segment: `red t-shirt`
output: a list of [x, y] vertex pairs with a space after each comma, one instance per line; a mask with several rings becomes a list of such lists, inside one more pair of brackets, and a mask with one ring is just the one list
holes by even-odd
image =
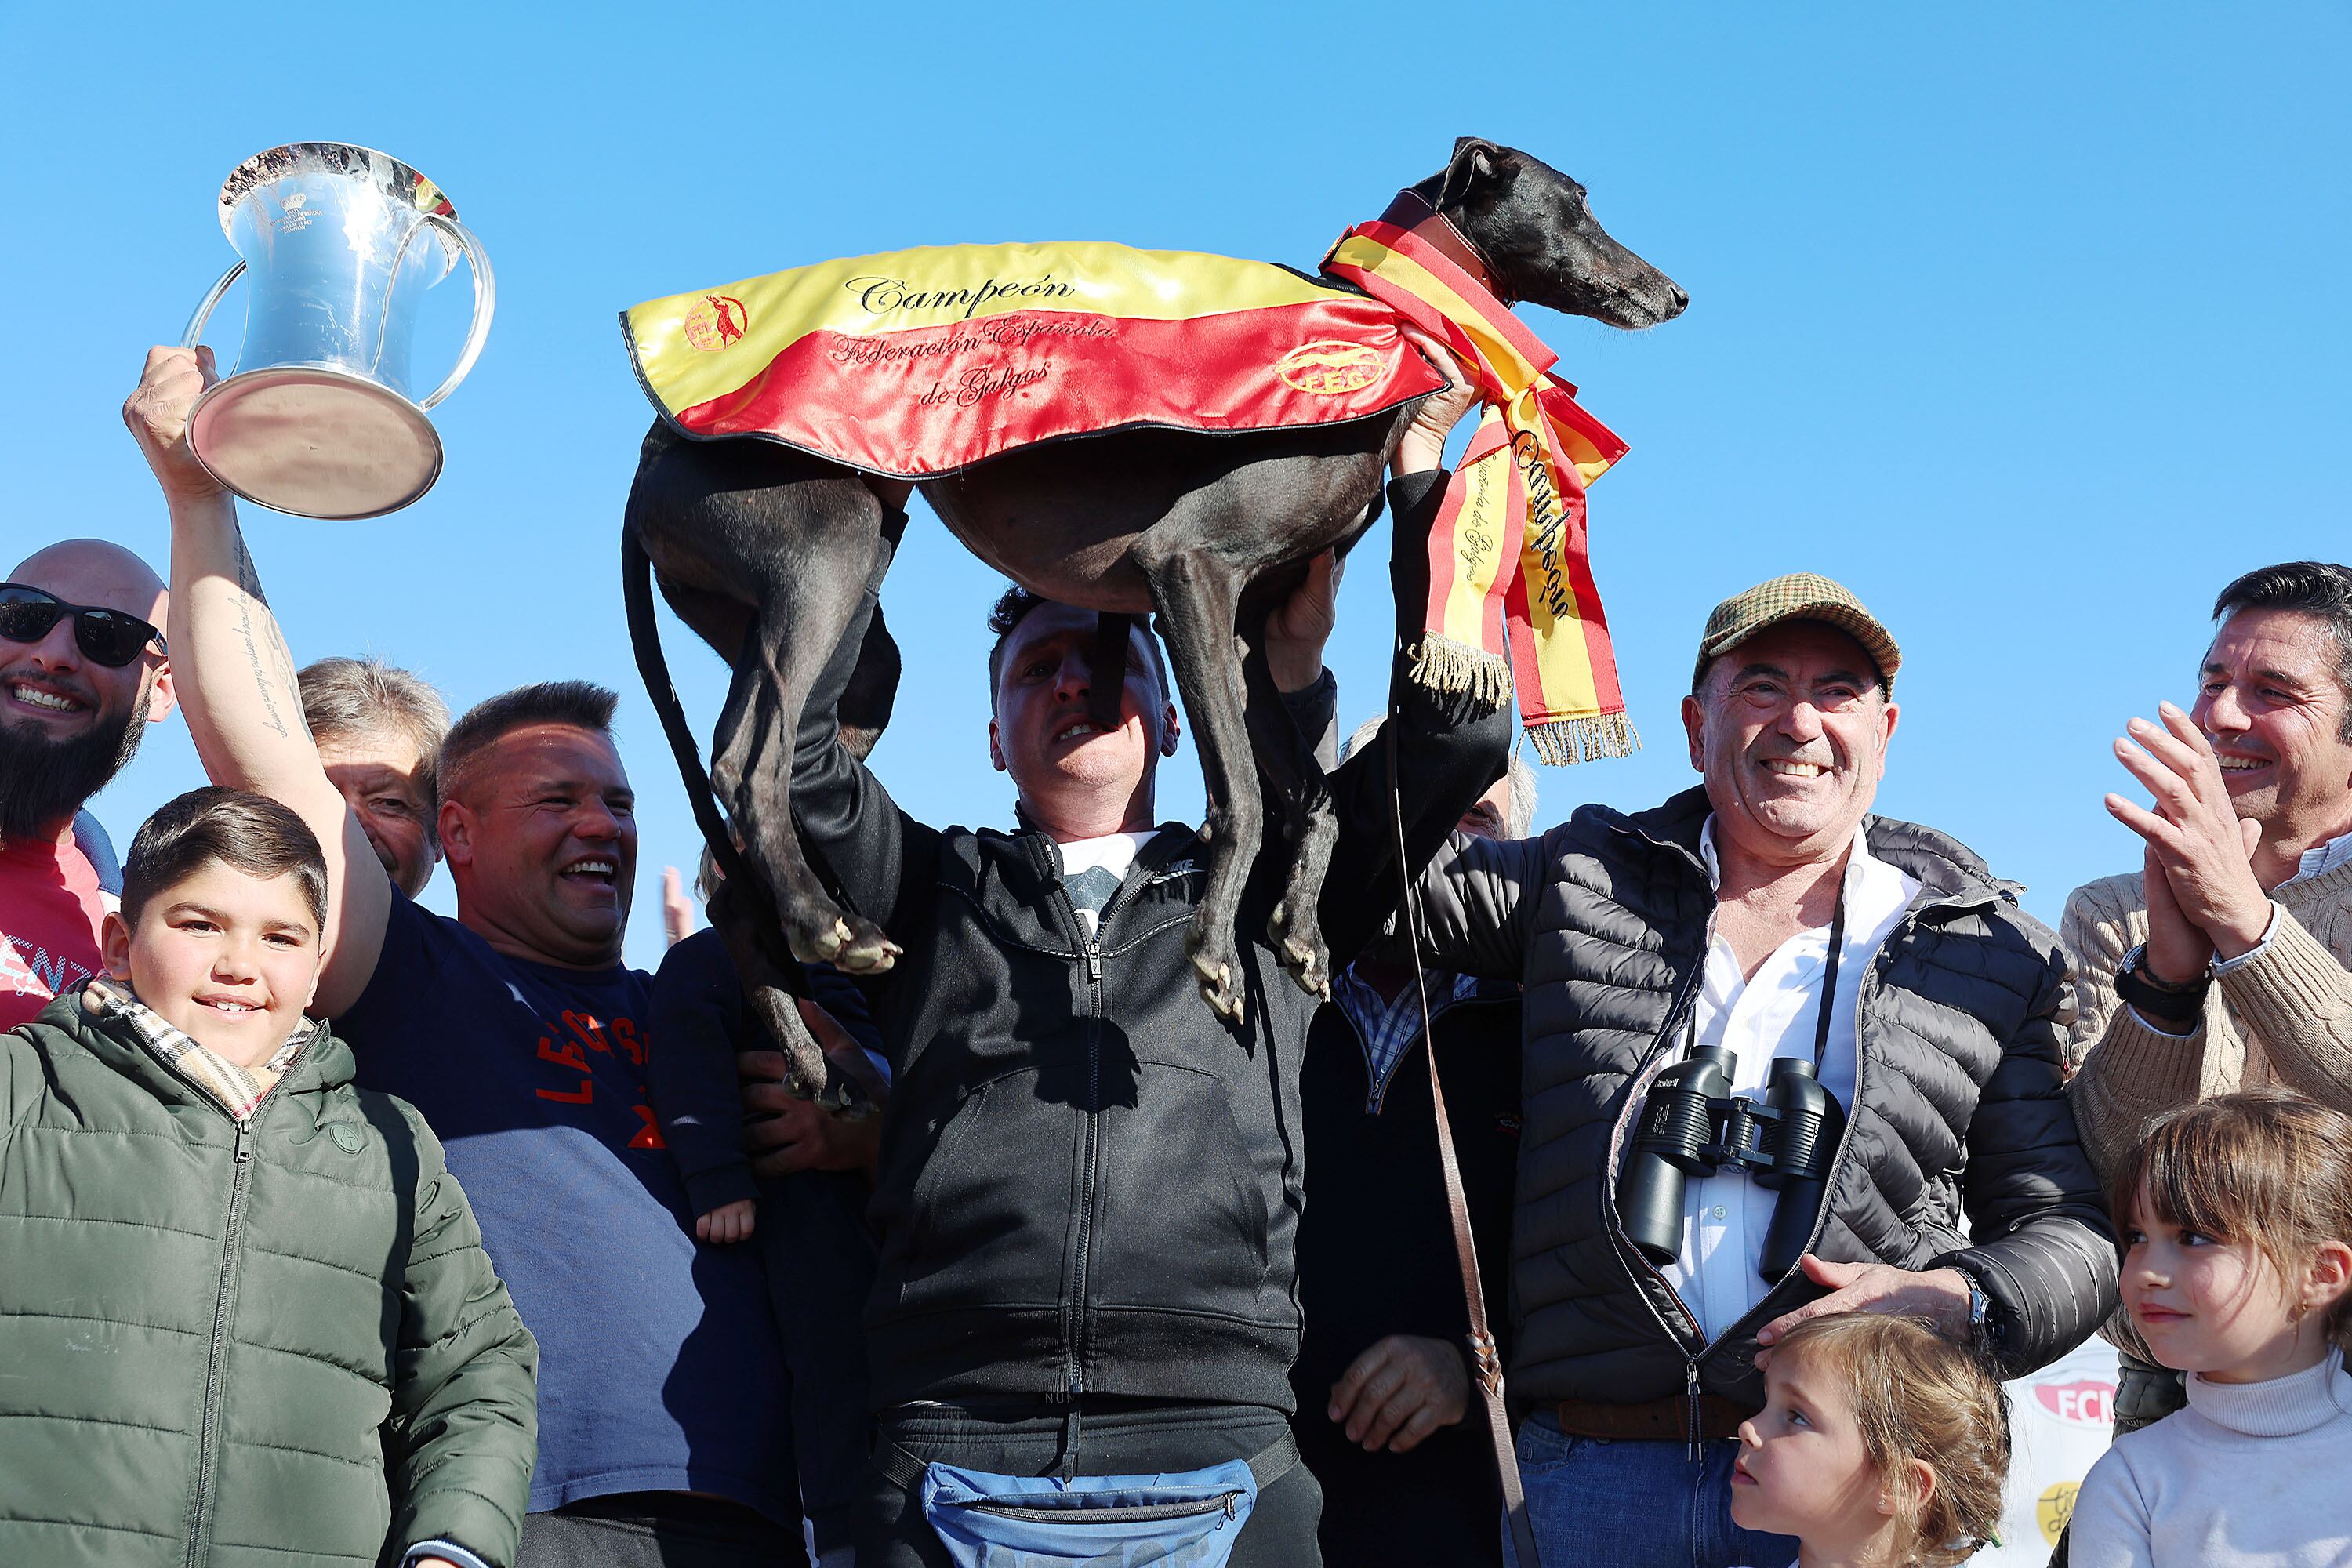
[[52, 997], [102, 971], [99, 937], [109, 904], [95, 867], [76, 844], [70, 824], [54, 842], [0, 845], [0, 1031], [33, 1019]]

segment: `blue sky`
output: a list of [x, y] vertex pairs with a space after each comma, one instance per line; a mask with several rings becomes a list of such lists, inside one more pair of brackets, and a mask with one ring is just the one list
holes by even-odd
[[[886, 7], [400, 5], [386, 25], [315, 18], [260, 26], [214, 9], [131, 4], [105, 13], [0, 4], [0, 135], [13, 174], [0, 279], [9, 356], [0, 385], [0, 554], [93, 532], [164, 560], [163, 509], [116, 412], [150, 342], [171, 339], [230, 256], [211, 212], [219, 180], [246, 155], [288, 140], [345, 140], [385, 148], [441, 182], [495, 258], [501, 306], [477, 374], [436, 416], [449, 454], [440, 488], [408, 511], [364, 523], [304, 523], [248, 508], [247, 534], [298, 658], [367, 650], [422, 670], [462, 706], [525, 680], [583, 675], [621, 690], [623, 750], [644, 801], [634, 962], [656, 962], [656, 885], [665, 859], [690, 865], [698, 840], [628, 653], [618, 589], [618, 519], [648, 410], [629, 373], [614, 317], [637, 300], [813, 261], [923, 243], [1089, 237], [1313, 265], [1334, 235], [1436, 166], [1464, 132], [1521, 146], [1586, 182], [1602, 221], [1692, 294], [1685, 317], [1638, 337], [1530, 309], [1525, 315], [1633, 452], [1592, 493], [1593, 556], [1644, 751], [1633, 760], [1542, 772], [1545, 821], [1590, 798], [1639, 808], [1691, 781], [1675, 709], [1707, 607], [1763, 576], [1811, 567], [1850, 584], [1904, 643], [1903, 715], [1879, 808], [1952, 831], [2031, 889], [2027, 907], [2054, 921], [2067, 888], [2138, 858], [2098, 799], [2126, 781], [2106, 746], [2127, 716], [2188, 692], [2212, 592], [2236, 572], [2282, 558], [2352, 556], [2342, 484], [2352, 330], [2345, 5], [1563, 6], [1474, 12], [1440, 30], [1427, 6], [970, 7], [906, 3]], [[1005, 824], [1011, 792], [985, 763], [982, 614], [998, 581], [923, 517], [886, 593], [910, 671], [877, 766], [907, 806], [928, 820]], [[1362, 543], [1332, 654], [1349, 721], [1377, 705], [1384, 669], [1386, 525]], [[117, 838], [200, 773], [175, 721], [97, 803]], [[670, 654], [698, 730], [716, 718], [722, 668], [672, 623]], [[462, 281], [437, 292], [419, 357], [452, 353], [467, 303]], [[1162, 815], [1197, 815], [1201, 791], [1189, 750], [1168, 773]], [[235, 298], [215, 339], [234, 351]]]

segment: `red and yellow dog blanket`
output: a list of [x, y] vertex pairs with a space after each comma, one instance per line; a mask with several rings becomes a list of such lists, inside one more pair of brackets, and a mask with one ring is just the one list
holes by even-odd
[[1088, 242], [927, 247], [828, 262], [646, 302], [623, 313], [624, 331], [640, 381], [667, 420], [689, 437], [763, 436], [862, 470], [913, 479], [943, 476], [1025, 445], [1144, 425], [1215, 434], [1333, 423], [1381, 414], [1444, 384], [1401, 331], [1411, 321], [1453, 348], [1490, 407], [1447, 496], [1430, 545], [1433, 590], [1415, 674], [1433, 687], [1502, 699], [1516, 666], [1524, 720], [1547, 762], [1626, 753], [1633, 743], [1583, 552], [1583, 484], [1625, 449], [1545, 373], [1552, 358], [1493, 296], [1440, 256], [1433, 269], [1409, 231], [1378, 223], [1349, 231], [1326, 267], [1363, 294], [1263, 262]]

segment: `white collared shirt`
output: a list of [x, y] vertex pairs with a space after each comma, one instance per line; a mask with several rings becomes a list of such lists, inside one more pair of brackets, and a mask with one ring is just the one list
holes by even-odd
[[[1697, 1042], [1702, 1047], [1728, 1047], [1738, 1055], [1732, 1093], [1761, 1100], [1774, 1057], [1812, 1058], [1829, 934], [1827, 926], [1800, 931], [1782, 943], [1749, 978], [1726, 939], [1712, 937], [1694, 1011]], [[1680, 1258], [1661, 1270], [1711, 1341], [1761, 1300], [1772, 1286], [1757, 1272], [1778, 1195], [1742, 1171], [1688, 1180], [1685, 1185], [1684, 1238]], [[1852, 1110], [1856, 1070], [1856, 1007], [1864, 973], [1921, 887], [1916, 879], [1872, 855], [1859, 826], [1843, 880], [1847, 925], [1819, 1079], [1843, 1108]], [[1713, 885], [1720, 885], [1712, 816], [1702, 830], [1700, 854]]]
[[2305, 850], [2300, 857], [2297, 872], [2280, 886], [2284, 886], [2314, 878], [2352, 860], [2352, 831]]

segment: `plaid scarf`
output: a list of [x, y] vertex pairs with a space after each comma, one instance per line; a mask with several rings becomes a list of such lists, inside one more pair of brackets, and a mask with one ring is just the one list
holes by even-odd
[[321, 1026], [304, 1017], [290, 1037], [262, 1068], [267, 1079], [216, 1054], [156, 1014], [125, 988], [118, 990], [113, 983], [92, 980], [85, 988], [88, 997], [97, 1000], [99, 1016], [124, 1019], [156, 1056], [181, 1072], [240, 1122], [250, 1117], [278, 1078], [293, 1064]]

